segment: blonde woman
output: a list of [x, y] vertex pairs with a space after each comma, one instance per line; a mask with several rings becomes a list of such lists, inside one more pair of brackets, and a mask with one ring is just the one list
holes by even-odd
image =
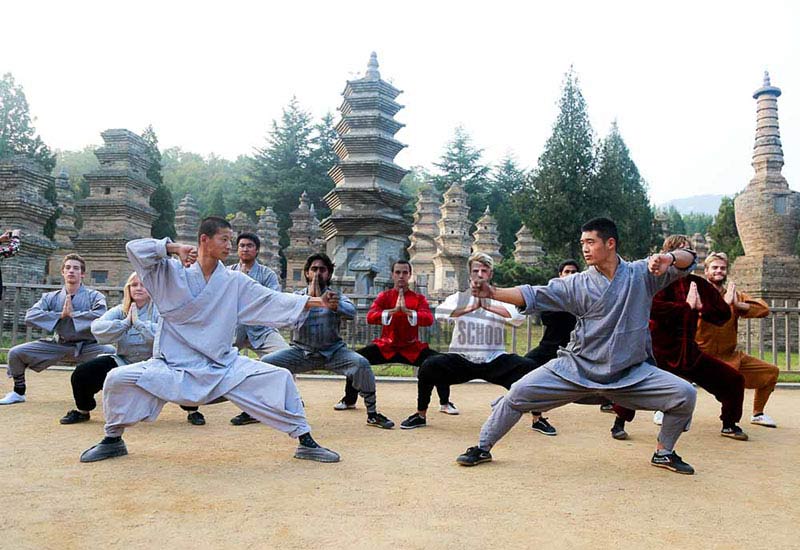
[[[117, 353], [113, 355], [104, 355], [78, 365], [72, 375], [71, 382], [77, 409], [71, 410], [60, 420], [61, 424], [71, 424], [88, 421], [90, 417], [90, 411], [96, 407], [95, 394], [101, 390], [107, 374], [115, 367], [147, 360], [152, 356], [153, 343], [157, 332], [160, 316], [148, 293], [135, 271], [128, 278], [123, 289], [123, 303], [109, 310], [101, 317], [92, 323], [91, 330], [98, 342], [115, 345]], [[196, 416], [205, 423], [201, 414], [195, 408], [190, 412], [189, 421], [194, 424], [199, 424], [191, 419]]]

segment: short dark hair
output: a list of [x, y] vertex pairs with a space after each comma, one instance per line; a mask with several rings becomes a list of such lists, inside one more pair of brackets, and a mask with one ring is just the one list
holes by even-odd
[[232, 227], [228, 221], [222, 218], [214, 216], [210, 216], [203, 219], [200, 224], [198, 232], [198, 243], [202, 235], [206, 235], [210, 238], [215, 236], [221, 229], [232, 229]]
[[580, 272], [580, 268], [579, 264], [574, 260], [572, 259], [568, 259], [561, 262], [558, 267], [558, 274], [561, 275], [561, 274], [567, 266], [574, 266]]
[[86, 273], [86, 265], [85, 261], [83, 257], [76, 253], [70, 253], [66, 255], [62, 258], [61, 268], [62, 272], [68, 260], [78, 261], [81, 266], [81, 273], [84, 274]]
[[618, 247], [619, 243], [619, 239], [617, 226], [610, 218], [598, 217], [588, 221], [581, 226], [581, 232], [587, 232], [596, 231], [599, 236], [604, 242], [613, 237]]
[[260, 241], [259, 237], [255, 234], [250, 232], [243, 232], [238, 235], [236, 239], [236, 244], [238, 248], [239, 241], [243, 239], [247, 239], [253, 242], [257, 251], [260, 250]]
[[409, 260], [403, 259], [399, 259], [395, 261], [394, 261], [391, 266], [391, 272], [394, 272], [394, 269], [397, 264], [403, 264], [408, 265], [409, 271], [410, 273], [414, 271], [411, 264]]
[[329, 258], [327, 254], [321, 252], [313, 254], [307, 258], [303, 269], [303, 273], [306, 278], [307, 282], [310, 282], [306, 275], [314, 261], [320, 260], [325, 264], [328, 270], [329, 274], [329, 278], [332, 276], [335, 266], [331, 259]]

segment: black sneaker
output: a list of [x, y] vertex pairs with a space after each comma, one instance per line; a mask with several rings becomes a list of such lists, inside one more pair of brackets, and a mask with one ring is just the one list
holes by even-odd
[[251, 416], [247, 412], [243, 412], [238, 415], [230, 420], [230, 424], [237, 426], [245, 425], [249, 424], [258, 423], [259, 421]]
[[614, 414], [615, 412], [613, 408], [613, 404], [612, 403], [608, 403], [600, 406], [600, 411], [606, 413], [610, 413]]
[[679, 474], [693, 475], [695, 472], [693, 467], [687, 463], [685, 463], [675, 451], [667, 455], [659, 455], [655, 452], [651, 460], [651, 465], [658, 467], [668, 469]]
[[395, 425], [395, 423], [380, 413], [375, 413], [368, 416], [367, 421], [368, 425], [377, 427], [385, 429], [392, 429]]
[[84, 413], [77, 410], [70, 410], [65, 416], [60, 419], [60, 424], [65, 425], [86, 422], [90, 420], [90, 413]]
[[624, 428], [625, 422], [623, 419], [617, 418], [614, 423], [610, 431], [612, 436], [615, 440], [624, 440], [628, 439], [628, 435]]
[[457, 458], [456, 462], [460, 465], [465, 466], [473, 466], [484, 462], [488, 462], [492, 460], [490, 452], [482, 449], [479, 447], [475, 446], [469, 448]]
[[733, 425], [732, 427], [723, 427], [720, 433], [722, 437], [728, 437], [736, 440], [745, 441], [749, 439], [748, 435], [737, 425]]
[[551, 425], [546, 417], [540, 417], [539, 419], [533, 422], [531, 427], [533, 430], [548, 436], [554, 436], [558, 434], [556, 428]]
[[401, 429], [411, 429], [418, 428], [426, 426], [426, 418], [422, 417], [418, 413], [414, 413], [406, 419], [402, 421], [400, 425]]
[[187, 416], [187, 421], [191, 424], [197, 426], [201, 426], [206, 424], [206, 422], [203, 414], [198, 411], [192, 411]]

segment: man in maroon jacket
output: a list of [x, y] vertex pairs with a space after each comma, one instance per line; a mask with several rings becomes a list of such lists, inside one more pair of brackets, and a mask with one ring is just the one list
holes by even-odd
[[[703, 278], [691, 275], [675, 282], [655, 295], [651, 309], [650, 328], [654, 355], [659, 368], [666, 370], [696, 384], [715, 396], [721, 404], [722, 436], [744, 441], [749, 437], [737, 424], [741, 419], [744, 394], [744, 377], [737, 371], [725, 363], [701, 351], [694, 338], [699, 319], [720, 326], [730, 319], [730, 308], [716, 289]], [[624, 423], [633, 419], [635, 412], [615, 404], [614, 409], [618, 416], [611, 430], [614, 439], [627, 439]], [[668, 253], [679, 248], [692, 248], [689, 239], [683, 235], [673, 235], [666, 238], [661, 253]]]
[[[401, 363], [419, 367], [428, 358], [438, 353], [429, 348], [427, 343], [419, 341], [417, 328], [431, 326], [434, 320], [425, 296], [409, 290], [409, 284], [412, 274], [412, 265], [406, 260], [398, 260], [392, 264], [392, 277], [395, 287], [380, 293], [372, 304], [367, 316], [367, 324], [382, 325], [381, 335], [370, 344], [356, 351], [374, 365], [389, 363]], [[348, 378], [345, 387], [345, 396], [334, 406], [335, 410], [355, 409], [358, 393]], [[441, 404], [440, 410], [452, 414], [459, 414], [454, 405], [448, 402]]]

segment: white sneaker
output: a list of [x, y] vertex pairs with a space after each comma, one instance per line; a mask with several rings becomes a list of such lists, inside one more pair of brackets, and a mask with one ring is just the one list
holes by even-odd
[[653, 417], [653, 423], [660, 426], [663, 424], [663, 420], [664, 414], [662, 411], [655, 411]]
[[9, 405], [13, 404], [22, 403], [26, 401], [25, 395], [20, 395], [14, 391], [10, 391], [3, 399], [0, 399], [0, 405]]
[[342, 400], [338, 402], [333, 406], [334, 410], [341, 411], [345, 410], [356, 409], [356, 404], [346, 404], [343, 398]]
[[772, 428], [776, 428], [777, 426], [776, 422], [767, 414], [761, 413], [762, 414], [751, 416], [751, 424], [754, 424]]
[[452, 402], [448, 402], [448, 403], [444, 405], [440, 405], [439, 410], [440, 412], [451, 415], [459, 415], [460, 413], [456, 406]]

